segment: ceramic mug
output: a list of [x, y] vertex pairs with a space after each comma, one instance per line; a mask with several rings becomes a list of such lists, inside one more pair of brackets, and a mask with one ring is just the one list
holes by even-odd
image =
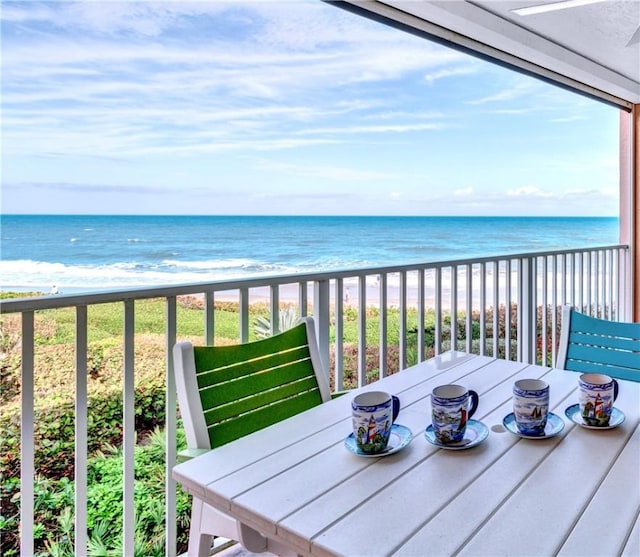
[[478, 393], [461, 385], [449, 384], [436, 387], [432, 392], [431, 400], [432, 408], [432, 425], [436, 439], [439, 443], [446, 444], [459, 442], [464, 438], [467, 422], [476, 411], [479, 400]]
[[370, 391], [356, 395], [352, 401], [352, 413], [353, 431], [358, 450], [367, 454], [375, 454], [385, 450], [390, 437], [391, 427], [399, 412], [399, 399], [385, 392], [379, 391]]
[[591, 373], [586, 373], [579, 376], [579, 401], [580, 413], [585, 424], [597, 427], [604, 427], [609, 425], [613, 404], [617, 397], [618, 393], [618, 382], [609, 376], [603, 374]]
[[516, 425], [519, 431], [525, 435], [543, 435], [546, 426], [549, 407], [549, 386], [545, 381], [538, 379], [522, 379], [515, 382], [513, 388], [513, 408]]

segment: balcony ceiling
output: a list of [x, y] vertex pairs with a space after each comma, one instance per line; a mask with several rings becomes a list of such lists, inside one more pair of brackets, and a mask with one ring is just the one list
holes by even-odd
[[[444, 0], [402, 0], [368, 1], [348, 0], [343, 7], [410, 29], [543, 77], [627, 108], [640, 102], [640, 0]], [[539, 12], [523, 13], [514, 11], [523, 8], [541, 8]]]

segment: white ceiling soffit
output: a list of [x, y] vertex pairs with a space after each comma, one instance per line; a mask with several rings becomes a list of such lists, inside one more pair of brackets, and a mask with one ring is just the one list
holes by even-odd
[[401, 28], [534, 75], [616, 106], [629, 110], [632, 104], [640, 103], [640, 0], [385, 0], [346, 0], [330, 3]]

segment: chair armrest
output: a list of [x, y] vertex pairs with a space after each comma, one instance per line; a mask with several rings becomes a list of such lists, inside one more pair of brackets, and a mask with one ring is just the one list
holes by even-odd
[[189, 449], [189, 448], [178, 452], [176, 459], [177, 463], [185, 462], [192, 459], [207, 453], [211, 451], [211, 449], [197, 449], [199, 448]]

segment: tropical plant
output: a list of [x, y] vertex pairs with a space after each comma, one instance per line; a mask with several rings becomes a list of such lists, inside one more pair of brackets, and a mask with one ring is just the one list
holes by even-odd
[[[295, 308], [289, 307], [279, 311], [279, 331], [281, 332], [290, 329], [298, 322], [299, 314]], [[254, 320], [254, 331], [257, 338], [266, 338], [273, 335], [270, 319], [265, 316], [257, 316]]]

